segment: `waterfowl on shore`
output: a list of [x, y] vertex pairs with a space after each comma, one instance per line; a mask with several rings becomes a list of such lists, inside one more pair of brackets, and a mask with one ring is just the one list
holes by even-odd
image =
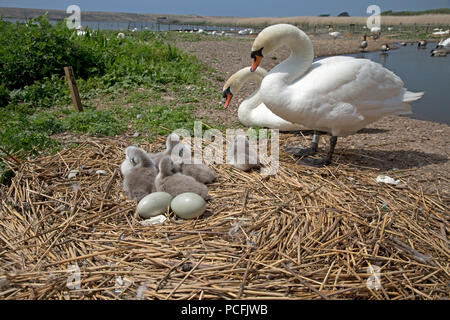
[[242, 171], [248, 171], [254, 168], [260, 167], [260, 164], [257, 150], [252, 146], [250, 144], [246, 136], [244, 135], [236, 135], [228, 151], [229, 163], [236, 168]]
[[155, 180], [156, 190], [159, 192], [166, 192], [170, 194], [174, 197], [180, 194], [190, 192], [195, 193], [199, 195], [206, 200], [210, 199], [210, 196], [208, 194], [208, 188], [203, 184], [199, 182], [191, 176], [185, 175], [181, 173], [173, 173], [174, 171], [173, 163], [169, 156], [165, 156], [160, 160], [159, 167], [159, 172]]
[[180, 144], [180, 154], [181, 162], [173, 163], [174, 173], [181, 173], [185, 175], [191, 176], [199, 182], [205, 184], [210, 184], [216, 180], [216, 175], [215, 171], [210, 168], [205, 164], [201, 163], [188, 163], [183, 156], [188, 153], [190, 153], [190, 148], [184, 144]]
[[366, 39], [367, 37], [366, 33], [365, 35], [364, 33], [363, 40], [360, 44], [359, 49], [360, 47], [361, 51], [363, 51], [368, 47], [368, 43]]
[[329, 32], [329, 35], [335, 39], [343, 37], [341, 36], [343, 35], [339, 32], [335, 31], [333, 32]]
[[173, 133], [167, 137], [166, 142], [166, 148], [164, 151], [157, 153], [151, 153], [149, 154], [150, 158], [154, 161], [156, 167], [159, 168], [159, 163], [162, 158], [166, 156], [170, 156], [175, 146], [179, 143], [180, 139], [180, 138], [177, 134]]
[[253, 60], [252, 71], [257, 69], [263, 57], [282, 46], [287, 45], [291, 51], [289, 58], [276, 66], [263, 79], [260, 90], [262, 101], [272, 112], [288, 121], [301, 124], [316, 131], [314, 141], [310, 148], [291, 148], [290, 153], [300, 156], [305, 156], [313, 154], [317, 151], [318, 136], [323, 132], [331, 134], [329, 151], [325, 159], [315, 160], [302, 159], [304, 164], [320, 166], [329, 164], [337, 141], [337, 137], [350, 135], [387, 115], [396, 114], [411, 114], [411, 107], [409, 103], [422, 98], [423, 92], [416, 93], [407, 91], [402, 80], [392, 72], [386, 69], [379, 64], [366, 59], [360, 59], [339, 56], [323, 59], [313, 63], [314, 52], [311, 40], [303, 31], [296, 27], [288, 24], [279, 24], [264, 28], [253, 42], [251, 56]]
[[383, 44], [382, 46], [381, 44], [381, 49], [383, 52], [384, 53], [388, 53], [386, 52], [390, 51], [390, 47], [389, 44]]
[[245, 83], [252, 80], [256, 81], [258, 89], [257, 89], [239, 105], [238, 112], [238, 118], [241, 123], [246, 126], [251, 127], [251, 126], [265, 128], [278, 129], [282, 131], [295, 131], [304, 129], [304, 126], [289, 122], [279, 117], [272, 112], [261, 102], [259, 85], [267, 72], [264, 68], [258, 68], [255, 73], [250, 71], [250, 67], [246, 67], [233, 74], [225, 83], [223, 87], [223, 96], [226, 100], [223, 107], [227, 108], [228, 107], [233, 96], [239, 92]]
[[144, 150], [136, 147], [129, 147], [126, 149], [127, 159], [133, 166], [129, 167], [124, 170], [121, 168], [124, 175], [123, 189], [129, 198], [139, 201], [148, 194], [156, 191], [155, 182], [157, 171], [153, 161]]

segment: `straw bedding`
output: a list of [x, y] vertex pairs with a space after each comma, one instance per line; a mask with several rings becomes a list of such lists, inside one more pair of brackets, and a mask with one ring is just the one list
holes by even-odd
[[[196, 220], [177, 220], [170, 211], [166, 213], [168, 219], [161, 225], [142, 226], [135, 214], [136, 203], [126, 199], [121, 188], [120, 164], [124, 157], [125, 139], [83, 139], [78, 147], [64, 150], [55, 155], [19, 162], [8, 156], [6, 160], [16, 173], [10, 186], [0, 190], [0, 299], [418, 299], [447, 299], [449, 292], [448, 198], [439, 194], [424, 194], [420, 187], [403, 182], [395, 186], [375, 182], [379, 171], [349, 165], [338, 157], [329, 168], [309, 168], [297, 165], [294, 159], [281, 151], [280, 171], [275, 176], [263, 177], [257, 172], [244, 173], [225, 165], [214, 165], [219, 181], [209, 186], [209, 193], [214, 199], [208, 203], [207, 212]], [[76, 265], [80, 271], [80, 286], [67, 288], [70, 267]], [[373, 277], [369, 266], [380, 268], [380, 286], [376, 288], [367, 285]], [[165, 144], [162, 136], [157, 142], [141, 146], [147, 150], [157, 151]], [[394, 179], [402, 179], [408, 170], [389, 172]], [[80, 170], [77, 176], [69, 180], [66, 176], [74, 169]], [[95, 173], [105, 169], [106, 174]]]

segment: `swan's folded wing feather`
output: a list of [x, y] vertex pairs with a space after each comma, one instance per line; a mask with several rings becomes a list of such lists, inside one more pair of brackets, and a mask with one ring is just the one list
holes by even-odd
[[399, 95], [399, 103], [403, 85], [403, 81], [392, 72], [382, 67], [381, 65], [365, 59], [357, 59], [349, 57], [332, 57], [320, 61], [313, 64], [309, 72], [300, 79], [291, 85], [291, 90], [296, 92], [295, 96], [302, 101], [313, 101], [317, 103], [351, 103], [357, 105], [359, 102], [368, 101], [376, 102], [380, 104], [385, 100], [389, 100]]

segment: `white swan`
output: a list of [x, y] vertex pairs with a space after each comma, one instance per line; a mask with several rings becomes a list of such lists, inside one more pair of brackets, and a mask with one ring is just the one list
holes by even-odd
[[[324, 165], [329, 164], [338, 136], [346, 136], [355, 133], [369, 124], [378, 120], [384, 116], [392, 114], [411, 114], [411, 107], [409, 103], [422, 97], [423, 92], [415, 93], [407, 91], [402, 80], [392, 72], [386, 69], [379, 64], [366, 59], [358, 59], [350, 57], [331, 57], [312, 63], [314, 56], [313, 46], [309, 37], [302, 31], [294, 26], [286, 24], [279, 24], [265, 28], [254, 41], [251, 54], [253, 60], [252, 71], [256, 70], [263, 57], [284, 44], [291, 48], [291, 55], [284, 61], [272, 69], [264, 78], [261, 84], [260, 91], [262, 100], [267, 107], [277, 115], [291, 122], [302, 124], [314, 130], [327, 132], [331, 134], [330, 147], [327, 157], [318, 161], [303, 161], [312, 165]], [[313, 144], [310, 148], [294, 150], [296, 155], [310, 155], [317, 151], [317, 139], [314, 139]]]
[[437, 47], [440, 48], [450, 48], [450, 38], [448, 38], [444, 40], [443, 39], [438, 43]]
[[223, 88], [223, 96], [226, 100], [223, 107], [227, 108], [234, 94], [238, 92], [247, 81], [254, 80], [257, 82], [258, 89], [256, 90], [239, 105], [238, 112], [238, 118], [241, 123], [246, 126], [256, 126], [265, 128], [278, 129], [282, 131], [293, 131], [305, 129], [302, 125], [294, 124], [284, 120], [273, 113], [262, 103], [259, 90], [259, 87], [262, 80], [267, 73], [266, 69], [258, 68], [255, 72], [251, 72], [249, 67], [246, 67], [233, 74], [226, 82]]

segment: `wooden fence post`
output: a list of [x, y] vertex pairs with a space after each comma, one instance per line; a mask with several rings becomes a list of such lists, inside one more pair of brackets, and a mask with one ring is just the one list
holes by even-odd
[[71, 94], [73, 103], [77, 111], [82, 112], [83, 110], [81, 100], [77, 86], [74, 74], [73, 69], [70, 65], [69, 67], [64, 67], [65, 74], [68, 82], [69, 83], [69, 87]]

